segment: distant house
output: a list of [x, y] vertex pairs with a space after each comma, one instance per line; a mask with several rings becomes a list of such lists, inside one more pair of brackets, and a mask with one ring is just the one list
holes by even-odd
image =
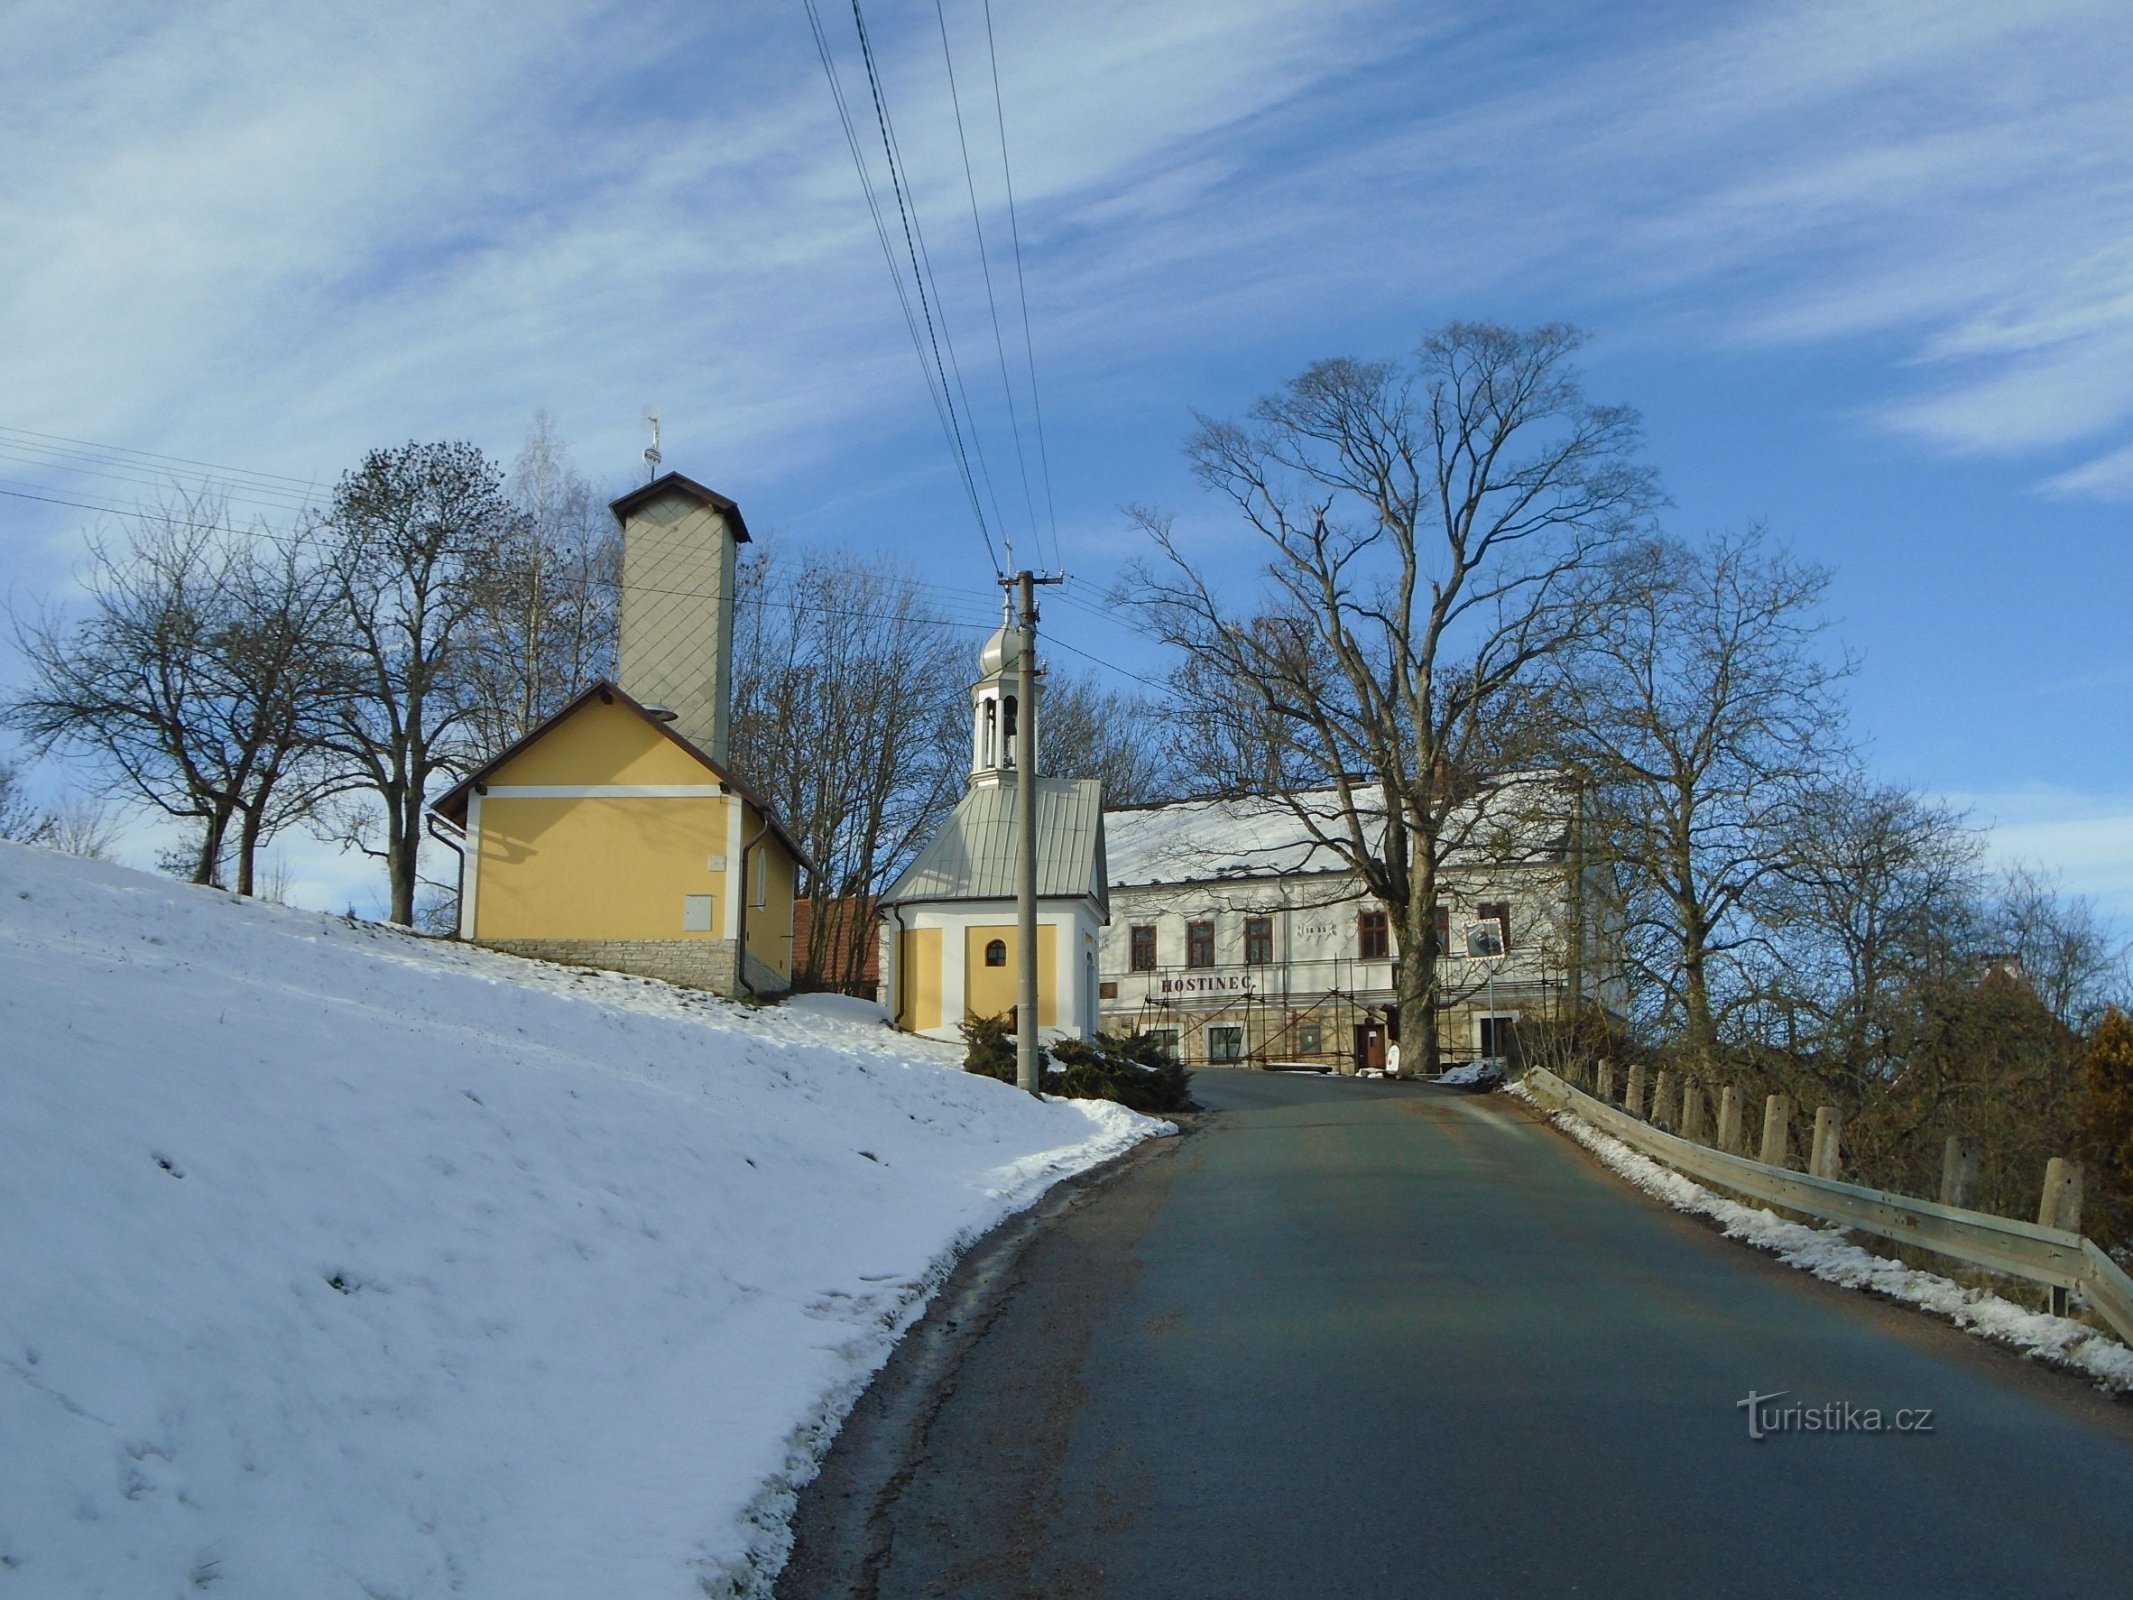
[[454, 787], [432, 810], [463, 842], [460, 936], [512, 953], [647, 975], [728, 995], [780, 993], [791, 985], [795, 882], [804, 857], [768, 805], [733, 774], [728, 764], [735, 546], [749, 537], [737, 505], [675, 472], [612, 503], [624, 536], [619, 682], [598, 682]]
[[[1153, 1034], [1178, 1058], [1196, 1065], [1299, 1063], [1350, 1072], [1384, 1068], [1401, 1034], [1395, 972], [1401, 930], [1326, 839], [1344, 828], [1338, 796], [1332, 790], [1288, 796], [1250, 795], [1176, 802], [1107, 812], [1113, 922], [1101, 940], [1100, 1008], [1105, 1031]], [[1445, 865], [1432, 920], [1439, 960], [1438, 1024], [1442, 1055], [1450, 1061], [1518, 1054], [1518, 1024], [1558, 1019], [1584, 1007], [1620, 1016], [1626, 1005], [1619, 953], [1620, 923], [1604, 878], [1585, 861], [1575, 789], [1547, 774], [1529, 774], [1490, 783], [1454, 813], [1449, 827], [1460, 842]], [[1382, 834], [1382, 820], [1364, 818], [1367, 833]]]
[[[1019, 669], [1014, 630], [994, 632], [980, 654], [981, 677], [973, 687], [973, 756], [968, 788], [948, 820], [877, 902], [882, 916], [879, 999], [898, 1028], [952, 1040], [965, 1020], [1011, 1016], [1017, 1009], [1020, 941], [1016, 912], [1017, 790], [1025, 778], [1014, 761]], [[1095, 781], [1037, 778], [1038, 1038], [1089, 1037], [1097, 1031], [1097, 943], [1109, 913], [1101, 785]], [[1033, 731], [1042, 733], [1035, 706], [1030, 707]]]

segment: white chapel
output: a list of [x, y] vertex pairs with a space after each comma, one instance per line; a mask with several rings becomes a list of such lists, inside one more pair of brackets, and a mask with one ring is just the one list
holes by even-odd
[[1005, 626], [991, 634], [980, 654], [980, 676], [972, 688], [972, 764], [966, 791], [943, 826], [878, 901], [882, 921], [879, 999], [898, 1029], [954, 1041], [966, 1019], [1011, 1016], [1016, 1007], [1019, 945], [1015, 900], [1018, 833], [1017, 784], [1033, 780], [1037, 787], [1037, 911], [1039, 1040], [1093, 1037], [1098, 1030], [1098, 942], [1109, 913], [1101, 783], [1093, 780], [1032, 777], [1015, 770], [1017, 718], [1026, 714], [1041, 737], [1038, 705], [1019, 706], [1021, 632]]

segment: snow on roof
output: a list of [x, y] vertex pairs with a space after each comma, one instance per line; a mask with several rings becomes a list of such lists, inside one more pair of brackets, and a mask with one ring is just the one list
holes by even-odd
[[[1339, 851], [1323, 840], [1347, 837], [1337, 791], [1331, 788], [1288, 795], [1249, 795], [1190, 800], [1104, 813], [1111, 882], [1121, 886], [1214, 881], [1347, 871]], [[1447, 864], [1456, 867], [1560, 857], [1566, 835], [1568, 792], [1558, 780], [1545, 775], [1507, 779], [1454, 811], [1448, 828], [1463, 838]], [[1362, 824], [1366, 844], [1375, 852], [1383, 835], [1383, 813], [1369, 809]], [[1371, 796], [1356, 790], [1358, 806], [1370, 807]]]

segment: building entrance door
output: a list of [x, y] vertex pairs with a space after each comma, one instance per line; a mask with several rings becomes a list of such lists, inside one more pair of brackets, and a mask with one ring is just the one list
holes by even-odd
[[1386, 1035], [1384, 1025], [1377, 1023], [1358, 1023], [1354, 1028], [1356, 1071], [1382, 1071], [1385, 1063]]

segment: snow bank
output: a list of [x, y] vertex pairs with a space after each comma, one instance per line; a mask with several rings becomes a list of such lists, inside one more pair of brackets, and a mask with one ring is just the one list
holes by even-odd
[[2108, 1391], [2133, 1391], [2133, 1350], [2081, 1322], [2025, 1309], [1988, 1290], [1965, 1287], [1945, 1277], [1876, 1254], [1850, 1242], [1846, 1230], [1781, 1220], [1772, 1210], [1730, 1201], [1650, 1158], [1570, 1112], [1550, 1111], [1521, 1082], [1506, 1090], [1532, 1105], [1627, 1180], [1678, 1209], [1717, 1221], [1725, 1235], [1770, 1252], [1789, 1265], [1841, 1286], [1863, 1289], [1924, 1309], [1968, 1330], [2088, 1376]]
[[1451, 1069], [1427, 1081], [1444, 1086], [1465, 1087], [1497, 1082], [1503, 1075], [1502, 1061], [1491, 1058], [1483, 1058]]
[[955, 1052], [887, 1032], [852, 1005], [758, 1012], [644, 981], [547, 967], [0, 844], [0, 1592], [10, 1596], [172, 1595], [209, 1587], [216, 1596], [684, 1596], [764, 1592], [788, 1545], [784, 1516], [846, 1408], [966, 1242], [1055, 1182], [1167, 1126], [1105, 1104], [1041, 1101], [955, 1069]]

